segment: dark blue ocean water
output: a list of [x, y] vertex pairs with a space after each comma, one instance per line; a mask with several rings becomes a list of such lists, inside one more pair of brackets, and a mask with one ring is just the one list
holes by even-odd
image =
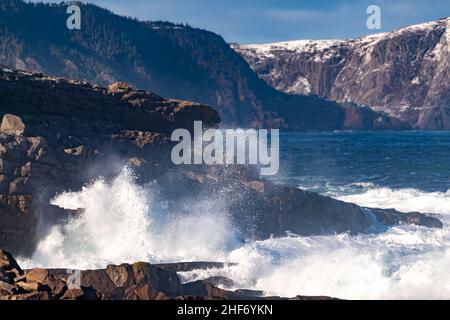
[[353, 193], [359, 188], [365, 188], [370, 185], [393, 188], [412, 188], [429, 192], [440, 191], [444, 192], [450, 189], [450, 132], [429, 132], [409, 131], [407, 132], [336, 132], [314, 133], [280, 133], [280, 171], [275, 180], [284, 182], [321, 193], [328, 193], [334, 190], [344, 193]]

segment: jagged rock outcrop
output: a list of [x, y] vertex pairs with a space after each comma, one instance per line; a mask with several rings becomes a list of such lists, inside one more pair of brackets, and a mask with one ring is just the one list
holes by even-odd
[[218, 114], [208, 106], [177, 100], [166, 100], [148, 92], [131, 90], [119, 91], [96, 87], [83, 83], [22, 72], [15, 72], [0, 65], [0, 117], [4, 118], [0, 138], [0, 245], [16, 254], [30, 255], [39, 237], [53, 223], [57, 223], [77, 213], [51, 205], [47, 202], [55, 193], [70, 189], [78, 189], [95, 176], [111, 174], [114, 168], [110, 163], [114, 157], [128, 159], [135, 164], [138, 158], [143, 160], [150, 173], [156, 176], [165, 168], [159, 163], [169, 163], [170, 152], [161, 152], [168, 140], [169, 133], [177, 127], [191, 128], [194, 120], [202, 120], [207, 126], [219, 122]]
[[293, 94], [311, 94], [341, 102], [353, 102], [359, 105], [365, 105], [376, 111], [380, 111], [407, 123], [414, 128], [436, 130], [450, 129], [450, 79], [448, 70], [450, 69], [450, 17], [438, 21], [412, 26], [385, 33], [377, 34], [353, 40], [326, 40], [322, 41], [306, 40], [257, 45], [234, 45], [234, 49], [244, 57], [260, 77], [277, 89]]
[[190, 208], [187, 204], [193, 199], [217, 199], [226, 206], [222, 209], [229, 214], [245, 238], [267, 238], [273, 235], [282, 237], [287, 230], [300, 235], [339, 233], [349, 231], [354, 233], [363, 232], [378, 222], [390, 226], [401, 221], [435, 227], [442, 227], [440, 220], [417, 213], [400, 213], [393, 210], [370, 210], [288, 186], [278, 186], [262, 179], [248, 166], [174, 166], [170, 158], [171, 148], [170, 133], [176, 128], [192, 129], [194, 120], [200, 120], [207, 126], [217, 125], [219, 118], [216, 112], [210, 107], [185, 101], [163, 99], [146, 91], [108, 89], [84, 83], [11, 70], [0, 67], [0, 115], [13, 113], [25, 124], [25, 135], [0, 134], [0, 246], [16, 254], [29, 255], [34, 251], [37, 241], [50, 227], [76, 215], [83, 214], [83, 208], [76, 210], [64, 210], [48, 203], [54, 195], [65, 190], [78, 190], [99, 175], [107, 178], [117, 175], [125, 163], [133, 165], [141, 183], [155, 181], [155, 201], [167, 203], [168, 214], [181, 214]]
[[[403, 213], [390, 209], [381, 209], [365, 208], [352, 204], [340, 201], [311, 192], [288, 186], [277, 185], [269, 181], [262, 181], [259, 177], [244, 169], [226, 170], [220, 167], [209, 167], [206, 171], [195, 168], [180, 175], [170, 177], [170, 183], [165, 182], [166, 176], [160, 178], [163, 193], [166, 198], [178, 197], [179, 201], [170, 203], [174, 212], [183, 212], [183, 205], [192, 195], [200, 199], [206, 199], [212, 195], [223, 195], [223, 198], [218, 197], [219, 202], [226, 203], [226, 209], [232, 216], [234, 220], [246, 237], [258, 239], [266, 239], [272, 236], [279, 237], [285, 236], [289, 232], [303, 236], [329, 234], [350, 232], [354, 234], [363, 233], [377, 226], [391, 226], [401, 223], [421, 225], [434, 228], [442, 228], [443, 224], [436, 218], [419, 213]], [[189, 194], [179, 193], [180, 189], [190, 190]]]
[[[140, 262], [132, 264], [110, 265], [105, 269], [83, 271], [55, 269], [35, 269], [23, 271], [9, 252], [0, 250], [0, 300], [166, 300], [170, 299], [185, 300], [238, 300], [283, 299], [279, 297], [264, 297], [264, 292], [247, 290], [228, 291], [214, 286], [211, 282], [203, 280], [182, 284], [176, 272], [147, 263]], [[310, 297], [296, 296], [295, 300], [330, 299], [326, 297]], [[179, 269], [175, 264], [165, 266], [170, 269]]]

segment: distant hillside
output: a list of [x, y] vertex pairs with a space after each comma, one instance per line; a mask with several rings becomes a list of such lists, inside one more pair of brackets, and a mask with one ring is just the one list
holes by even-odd
[[73, 79], [86, 80], [104, 85], [117, 81], [126, 81], [140, 88], [152, 91], [166, 97], [188, 99], [216, 107], [224, 123], [241, 126], [266, 127], [277, 127], [295, 130], [376, 129], [398, 129], [405, 128], [404, 124], [367, 109], [353, 108], [345, 109], [336, 103], [312, 96], [290, 96], [277, 91], [260, 79], [243, 59], [219, 36], [213, 33], [185, 26], [162, 22], [143, 22], [115, 15], [107, 10], [91, 5], [82, 5], [82, 30], [71, 31], [66, 28], [66, 5], [29, 4], [18, 0], [3, 0], [0, 4], [0, 62], [11, 67]]
[[413, 128], [437, 130], [450, 129], [450, 18], [431, 22], [352, 40], [333, 40], [315, 41], [303, 40], [257, 45], [239, 45], [233, 46], [251, 65], [261, 78], [274, 87], [287, 93], [296, 94], [314, 94], [337, 101], [350, 101], [368, 106], [373, 110], [383, 112], [409, 123]]

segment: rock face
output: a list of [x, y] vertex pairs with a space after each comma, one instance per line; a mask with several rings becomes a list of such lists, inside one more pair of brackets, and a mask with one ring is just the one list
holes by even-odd
[[[28, 73], [7, 71], [0, 66], [0, 116], [4, 116], [0, 138], [0, 246], [17, 254], [27, 255], [32, 253], [38, 237], [53, 223], [60, 222], [76, 213], [50, 205], [47, 201], [57, 192], [73, 188], [78, 189], [93, 177], [103, 173], [108, 176], [114, 169], [110, 163], [114, 157], [125, 159], [139, 158], [145, 161], [147, 170], [156, 176], [165, 167], [158, 164], [170, 161], [170, 152], [162, 152], [168, 142], [168, 134], [178, 127], [191, 128], [194, 120], [200, 120], [209, 125], [217, 123], [219, 119], [217, 113], [208, 106], [177, 100], [165, 100], [153, 94], [142, 91], [119, 91], [96, 87], [81, 82], [45, 77]], [[21, 135], [26, 125], [26, 135]], [[15, 132], [4, 132], [11, 129]]]
[[177, 128], [186, 128], [192, 130], [194, 120], [200, 120], [207, 126], [217, 125], [219, 118], [216, 112], [208, 106], [184, 101], [163, 99], [149, 92], [114, 88], [107, 89], [81, 82], [48, 77], [0, 68], [0, 115], [15, 113], [26, 126], [25, 135], [0, 134], [0, 246], [16, 254], [29, 255], [34, 251], [37, 241], [50, 227], [76, 215], [83, 214], [83, 210], [65, 210], [49, 204], [54, 195], [65, 190], [78, 190], [97, 176], [112, 177], [119, 173], [123, 165], [127, 163], [133, 166], [142, 183], [152, 182], [156, 183], [155, 201], [166, 202], [168, 214], [180, 214], [189, 209], [185, 206], [192, 199], [216, 199], [225, 204], [223, 210], [231, 215], [235, 224], [246, 238], [267, 238], [273, 235], [282, 236], [288, 231], [302, 235], [338, 233], [350, 231], [354, 233], [363, 232], [377, 222], [389, 226], [401, 221], [435, 227], [443, 226], [439, 220], [416, 213], [402, 214], [392, 210], [370, 210], [288, 186], [278, 186], [263, 180], [250, 168], [245, 166], [175, 166], [169, 158], [173, 144], [170, 140], [170, 133]]
[[436, 130], [450, 129], [450, 79], [448, 70], [450, 69], [450, 18], [400, 29], [391, 32], [373, 35], [354, 40], [335, 40], [313, 41], [306, 40], [257, 45], [235, 45], [234, 49], [244, 57], [260, 77], [277, 89], [293, 94], [313, 94], [340, 102], [353, 102], [359, 105], [369, 106], [372, 110], [379, 111], [405, 122], [414, 128]]
[[392, 122], [370, 110], [353, 109], [353, 113], [360, 114], [364, 121], [346, 121], [347, 113], [341, 105], [321, 98], [309, 96], [290, 96], [274, 89], [259, 78], [250, 67], [220, 36], [204, 30], [163, 22], [140, 22], [115, 15], [108, 11], [92, 5], [83, 5], [83, 28], [75, 34], [66, 28], [66, 5], [27, 3], [20, 0], [3, 0], [0, 7], [0, 63], [18, 69], [53, 75], [71, 79], [82, 79], [105, 86], [120, 81], [126, 81], [125, 85], [115, 84], [122, 94], [132, 86], [149, 90], [165, 97], [175, 97], [204, 103], [213, 106], [227, 125], [304, 130], [375, 129], [403, 129], [405, 125]]
[[[0, 249], [0, 300], [166, 300], [170, 299], [187, 300], [225, 300], [230, 299], [237, 300], [241, 299], [254, 300], [264, 299], [263, 292], [247, 290], [228, 291], [218, 288], [208, 281], [198, 281], [190, 283], [182, 284], [176, 272], [160, 267], [141, 262], [132, 264], [112, 265], [100, 270], [73, 271], [69, 272], [61, 269], [35, 269], [22, 271], [12, 255]], [[298, 297], [293, 299], [312, 300], [310, 299], [331, 299], [324, 297]], [[174, 265], [165, 265], [173, 269], [183, 269]]]
[[[189, 197], [207, 198], [213, 195], [223, 195], [223, 198], [218, 197], [219, 202], [227, 204], [225, 210], [231, 214], [236, 224], [247, 238], [266, 239], [272, 236], [279, 237], [286, 236], [287, 231], [303, 236], [330, 234], [350, 232], [354, 234], [363, 233], [375, 226], [391, 226], [401, 223], [422, 225], [435, 228], [442, 228], [443, 224], [438, 219], [419, 213], [403, 213], [393, 210], [366, 208], [347, 203], [289, 186], [280, 186], [268, 181], [262, 181], [258, 177], [238, 168], [234, 171], [225, 171], [219, 167], [211, 167], [205, 172], [194, 168], [184, 174], [171, 179], [171, 183], [165, 183], [164, 177], [160, 178], [164, 197], [174, 198], [178, 197], [179, 201], [170, 203], [174, 212], [182, 212], [185, 201], [189, 201]], [[182, 189], [190, 190], [189, 194], [178, 191]]]

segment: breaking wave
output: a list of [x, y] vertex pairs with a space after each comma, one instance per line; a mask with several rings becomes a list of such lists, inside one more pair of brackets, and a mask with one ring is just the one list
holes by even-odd
[[294, 237], [254, 242], [245, 245], [229, 253], [229, 261], [239, 261], [239, 265], [220, 270], [187, 272], [182, 275], [186, 281], [220, 275], [228, 277], [236, 281], [236, 287], [246, 287], [265, 291], [267, 295], [295, 296], [299, 294], [306, 295], [323, 295], [351, 299], [450, 299], [450, 232], [449, 228], [450, 216], [450, 192], [442, 193], [438, 192], [428, 193], [412, 189], [399, 189], [379, 188], [367, 184], [368, 190], [356, 195], [336, 197], [340, 199], [361, 205], [410, 211], [437, 212], [445, 225], [444, 229], [431, 229], [418, 226], [404, 225], [393, 227], [384, 233], [353, 236], [347, 234], [334, 236]]
[[415, 189], [394, 189], [371, 186], [370, 184], [368, 190], [362, 193], [343, 196], [336, 195], [336, 198], [343, 201], [350, 202], [369, 207], [394, 208], [400, 211], [429, 213], [450, 214], [450, 190], [446, 192], [425, 192]]
[[437, 212], [445, 224], [444, 229], [430, 229], [418, 226], [400, 225], [378, 234], [317, 236], [313, 237], [290, 237], [260, 241], [239, 242], [237, 233], [227, 215], [215, 201], [204, 201], [192, 208], [192, 214], [185, 216], [170, 215], [152, 202], [152, 186], [138, 186], [130, 170], [124, 169], [120, 175], [110, 182], [99, 179], [86, 186], [79, 192], [66, 192], [56, 197], [52, 203], [69, 209], [84, 208], [84, 213], [62, 226], [54, 227], [49, 234], [40, 241], [37, 251], [31, 259], [23, 262], [26, 266], [65, 267], [84, 269], [102, 267], [110, 263], [134, 262], [140, 260], [153, 262], [172, 261], [196, 261], [200, 260], [234, 262], [239, 264], [222, 269], [186, 272], [181, 274], [184, 282], [214, 276], [225, 276], [235, 281], [234, 287], [262, 290], [268, 295], [292, 296], [299, 295], [324, 295], [342, 298], [369, 299], [450, 298], [450, 234], [449, 230], [450, 204], [450, 191], [445, 193], [428, 193], [412, 189], [397, 189], [381, 188], [371, 185], [359, 193], [334, 197], [362, 205], [396, 209], [406, 211]]
[[[65, 192], [53, 199], [52, 204], [68, 209], [84, 208], [84, 213], [62, 226], [54, 226], [50, 233], [39, 242], [37, 249], [31, 260], [24, 261], [25, 265], [33, 266], [77, 268], [81, 269], [100, 268], [112, 263], [121, 263], [141, 261], [157, 262], [166, 261], [217, 259], [222, 258], [222, 253], [237, 243], [233, 231], [233, 227], [226, 215], [216, 209], [221, 206], [215, 201], [199, 201], [192, 209], [192, 213], [188, 215], [169, 215], [160, 205], [156, 206], [152, 200], [152, 186], [138, 186], [130, 168], [124, 168], [121, 174], [110, 182], [98, 179], [86, 186], [79, 192]], [[154, 204], [158, 211], [151, 209]]]

